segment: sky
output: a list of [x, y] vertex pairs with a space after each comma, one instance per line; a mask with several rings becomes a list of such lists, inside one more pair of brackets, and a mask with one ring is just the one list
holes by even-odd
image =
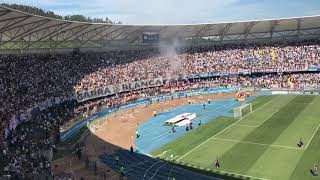
[[320, 0], [0, 0], [1, 3], [14, 3], [34, 6], [49, 10], [61, 15], [80, 14], [87, 16], [103, 18], [107, 17], [113, 21], [120, 21], [124, 24], [183, 24], [212, 23], [227, 22], [253, 20], [265, 19], [282, 18], [302, 16], [320, 15]]

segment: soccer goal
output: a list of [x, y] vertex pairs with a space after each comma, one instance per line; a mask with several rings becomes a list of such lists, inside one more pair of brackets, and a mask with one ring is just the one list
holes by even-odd
[[244, 104], [239, 107], [233, 109], [234, 114], [234, 118], [241, 118], [246, 115], [250, 113], [252, 113], [252, 104], [250, 103], [246, 103], [248, 104]]

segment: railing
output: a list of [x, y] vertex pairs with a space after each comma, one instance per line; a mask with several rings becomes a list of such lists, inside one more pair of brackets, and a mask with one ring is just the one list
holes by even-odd
[[203, 89], [199, 90], [195, 90], [184, 92], [180, 92], [172, 94], [162, 95], [154, 97], [138, 99], [138, 100], [131, 102], [120, 107], [115, 109], [105, 109], [85, 119], [81, 120], [76, 123], [69, 129], [61, 133], [60, 139], [62, 142], [69, 138], [78, 133], [81, 128], [87, 125], [87, 126], [91, 123], [98, 119], [115, 112], [133, 107], [143, 104], [148, 104], [146, 103], [154, 102], [165, 101], [169, 99], [175, 99], [184, 97], [189, 96], [198, 95], [211, 94], [223, 92], [231, 92], [236, 91], [241, 89], [237, 87], [232, 87], [230, 88], [213, 88], [205, 90]]

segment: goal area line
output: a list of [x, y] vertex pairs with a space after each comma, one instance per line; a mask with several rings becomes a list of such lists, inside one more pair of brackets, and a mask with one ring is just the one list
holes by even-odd
[[224, 141], [235, 142], [239, 143], [248, 144], [262, 146], [275, 147], [289, 149], [304, 150], [307, 148], [301, 148], [292, 146], [288, 146], [273, 144], [269, 144], [261, 143], [246, 141], [237, 140], [222, 138], [215, 137], [211, 139], [214, 140], [219, 140]]

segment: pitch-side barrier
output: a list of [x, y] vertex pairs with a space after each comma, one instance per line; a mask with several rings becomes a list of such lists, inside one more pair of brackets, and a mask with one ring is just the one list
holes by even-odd
[[100, 118], [115, 112], [133, 107], [140, 105], [145, 104], [152, 102], [156, 102], [165, 101], [170, 99], [174, 99], [192, 96], [197, 95], [213, 94], [225, 92], [231, 92], [238, 91], [241, 89], [238, 87], [232, 87], [230, 88], [214, 88], [203, 90], [205, 89], [180, 92], [179, 92], [172, 94], [161, 95], [159, 96], [148, 98], [142, 98], [131, 102], [118, 108], [114, 109], [105, 109], [87, 118], [81, 120], [76, 123], [70, 128], [69, 129], [62, 132], [61, 131], [60, 139], [62, 142], [70, 138], [79, 132], [81, 128], [88, 125], [94, 121]]

